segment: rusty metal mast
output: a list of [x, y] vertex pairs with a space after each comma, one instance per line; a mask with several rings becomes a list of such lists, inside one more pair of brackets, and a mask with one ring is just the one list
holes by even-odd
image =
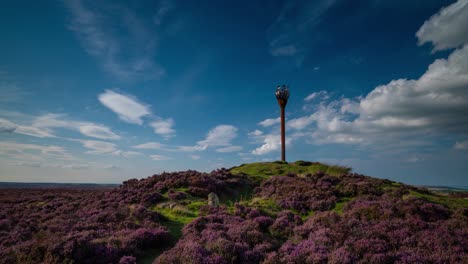
[[287, 104], [289, 96], [289, 91], [288, 86], [284, 85], [280, 86], [277, 86], [275, 94], [279, 105], [281, 110], [281, 157], [282, 161], [286, 161], [285, 150], [285, 108]]

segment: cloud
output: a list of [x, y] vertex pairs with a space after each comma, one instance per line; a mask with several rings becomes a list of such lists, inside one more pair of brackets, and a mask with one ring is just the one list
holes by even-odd
[[229, 147], [225, 147], [216, 149], [216, 152], [223, 153], [235, 152], [240, 151], [243, 149], [241, 146], [227, 146]]
[[11, 157], [15, 159], [20, 159], [21, 161], [30, 160], [40, 160], [45, 159], [49, 160], [53, 159], [66, 160], [74, 160], [75, 158], [67, 152], [67, 151], [64, 147], [52, 145], [40, 145], [34, 144], [20, 143], [9, 141], [0, 141], [0, 153]]
[[[412, 80], [404, 79], [393, 80], [386, 84], [378, 86], [364, 97], [354, 98], [343, 98], [329, 102], [322, 100], [318, 105], [315, 112], [309, 115], [290, 120], [287, 124], [292, 129], [308, 131], [310, 142], [316, 144], [330, 143], [351, 144], [369, 144], [377, 142], [388, 144], [392, 144], [396, 141], [410, 141], [416, 138], [428, 138], [444, 135], [466, 135], [468, 131], [468, 97], [468, 50], [467, 39], [463, 39], [463, 46], [454, 50], [446, 59], [438, 59], [429, 65], [425, 73], [417, 79]], [[460, 34], [465, 30], [466, 25], [455, 7], [460, 7], [460, 1], [444, 9], [427, 21], [419, 32], [420, 42], [432, 41], [436, 47], [455, 47], [459, 41], [454, 41], [449, 44], [428, 32], [435, 32], [432, 27], [445, 28], [445, 21], [452, 27], [451, 34], [456, 32]]]
[[[281, 136], [278, 134], [269, 134], [264, 137], [263, 141], [263, 145], [257, 148], [252, 151], [252, 154], [257, 155], [262, 155], [270, 153], [274, 151], [279, 151], [279, 150], [281, 146]], [[290, 144], [291, 142], [291, 138], [287, 137], [286, 140], [286, 144]]]
[[281, 123], [280, 122], [280, 118], [279, 117], [277, 118], [266, 119], [258, 123], [260, 126], [267, 127], [277, 124]]
[[117, 170], [121, 169], [119, 166], [115, 165], [107, 165], [102, 167], [104, 168], [102, 169], [113, 170]]
[[172, 151], [188, 152], [203, 151], [207, 149], [207, 145], [202, 146], [198, 145], [194, 145], [196, 146], [176, 146], [176, 148]]
[[158, 10], [157, 11], [153, 18], [153, 21], [155, 25], [160, 26], [162, 23], [164, 19], [170, 11], [174, 9], [175, 5], [173, 1], [167, 0], [163, 0], [161, 1], [160, 1]]
[[297, 48], [293, 45], [285, 45], [287, 46], [272, 47], [270, 51], [273, 56], [293, 56], [297, 54], [298, 52]]
[[16, 124], [13, 123], [8, 120], [0, 118], [0, 133], [13, 133], [16, 129], [17, 128]]
[[7, 72], [1, 71], [0, 72], [0, 92], [1, 90], [0, 102], [4, 103], [7, 102], [14, 102], [19, 100], [27, 95], [29, 95], [29, 93], [23, 90]]
[[189, 157], [193, 160], [199, 160], [201, 157], [197, 155], [189, 155]]
[[84, 135], [91, 137], [102, 139], [120, 139], [120, 136], [119, 136], [114, 133], [107, 127], [98, 125], [90, 124], [79, 125], [79, 131]]
[[230, 146], [233, 139], [237, 137], [237, 128], [231, 125], [219, 125], [209, 131], [207, 137], [203, 140], [196, 143], [200, 146]]
[[149, 106], [142, 103], [132, 96], [120, 94], [110, 90], [106, 90], [106, 91], [98, 96], [99, 101], [105, 106], [117, 114], [120, 119], [126, 122], [140, 125], [144, 124], [142, 118], [151, 114]]
[[173, 119], [171, 118], [165, 119], [159, 118], [159, 119], [150, 123], [150, 125], [154, 128], [154, 132], [157, 134], [164, 136], [166, 138], [170, 138], [168, 137], [174, 136], [175, 130], [171, 127], [173, 127], [175, 123]]
[[323, 90], [322, 91], [316, 92], [309, 94], [306, 98], [305, 96], [304, 101], [309, 102], [315, 99], [320, 99], [324, 100], [329, 99], [329, 96], [327, 91]]
[[317, 1], [286, 1], [282, 9], [272, 25], [268, 28], [267, 36], [269, 44], [269, 51], [272, 56], [284, 56], [296, 58], [296, 64], [300, 65], [309, 51], [312, 38], [310, 33], [321, 21], [324, 15], [334, 4], [337, 0], [319, 0]]
[[89, 165], [85, 164], [69, 164], [61, 166], [61, 168], [66, 169], [82, 170], [90, 168], [89, 167]]
[[118, 150], [116, 144], [107, 142], [91, 140], [79, 140], [83, 145], [85, 147], [89, 149], [91, 149], [91, 151], [87, 151], [86, 153], [91, 154], [109, 154], [114, 152]]
[[150, 158], [155, 161], [160, 161], [171, 160], [172, 158], [167, 156], [161, 155], [150, 155]]
[[289, 128], [300, 130], [305, 128], [311, 124], [315, 121], [317, 121], [315, 115], [311, 115], [309, 116], [305, 116], [297, 118], [292, 119], [286, 122], [286, 126]]
[[149, 142], [145, 143], [133, 146], [132, 148], [141, 149], [149, 149], [166, 151], [171, 152], [193, 152], [206, 150], [207, 146], [202, 146], [198, 145], [192, 146], [171, 146], [157, 142]]
[[46, 137], [55, 137], [50, 129], [44, 128], [36, 128], [38, 127], [20, 125], [12, 122], [6, 119], [0, 118], [0, 133], [16, 133], [26, 135], [43, 138]]
[[142, 155], [143, 155], [142, 153], [134, 151], [126, 151], [118, 150], [111, 153], [114, 156], [118, 156], [128, 158], [137, 156]]
[[451, 48], [456, 48], [466, 44], [468, 41], [468, 0], [460, 0], [442, 9], [423, 24], [423, 26], [417, 31], [416, 35], [418, 39], [418, 44], [420, 45], [431, 42], [434, 44], [434, 51], [443, 50]]
[[[94, 138], [115, 140], [120, 139], [120, 136], [111, 131], [107, 126], [101, 125], [89, 122], [85, 122], [77, 121], [66, 119], [66, 115], [48, 113], [50, 114], [45, 114], [38, 117], [33, 120], [31, 127], [24, 129], [27, 131], [32, 132], [31, 135], [35, 133], [39, 136], [43, 135], [47, 135], [48, 131], [50, 134], [52, 128], [64, 128], [78, 131], [83, 135]], [[24, 132], [19, 128], [19, 133]]]
[[133, 148], [140, 149], [163, 149], [167, 147], [165, 144], [162, 144], [158, 142], [146, 142], [148, 143], [141, 144], [134, 146], [133, 147]]
[[464, 150], [468, 149], [468, 141], [459, 141], [461, 142], [456, 142], [454, 146], [454, 148], [460, 150]]
[[122, 157], [127, 158], [142, 155], [142, 153], [134, 151], [125, 151], [118, 149], [117, 145], [113, 143], [106, 142], [93, 140], [74, 140], [72, 141], [77, 141], [81, 143], [86, 148], [90, 149], [92, 150], [85, 152], [88, 154], [95, 154], [100, 155], [105, 154], [109, 155]]
[[55, 137], [50, 129], [44, 128], [40, 128], [29, 126], [18, 126], [14, 132], [20, 134], [32, 136], [42, 138], [51, 137]]
[[248, 136], [254, 137], [263, 135], [263, 131], [257, 129], [248, 133]]
[[122, 80], [141, 80], [156, 79], [160, 77], [164, 74], [164, 69], [155, 62], [154, 58], [156, 53], [157, 39], [157, 33], [153, 27], [137, 16], [136, 12], [127, 7], [114, 3], [110, 9], [102, 3], [95, 3], [92, 5], [85, 5], [83, 1], [77, 0], [63, 1], [71, 14], [71, 18], [69, 29], [76, 33], [77, 38], [81, 43], [87, 53], [96, 58], [104, 70], [110, 74]]

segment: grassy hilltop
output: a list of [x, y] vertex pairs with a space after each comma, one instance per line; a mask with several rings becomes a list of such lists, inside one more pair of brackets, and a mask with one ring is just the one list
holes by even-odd
[[[5, 190], [0, 196], [0, 263], [236, 263], [459, 263], [468, 258], [468, 201], [465, 194], [438, 193], [392, 181], [352, 173], [350, 168], [327, 165], [315, 162], [298, 161], [293, 163], [277, 162], [252, 163], [206, 173], [188, 171], [158, 174], [141, 180], [130, 179], [114, 190]], [[207, 197], [213, 191], [219, 198], [219, 207], [209, 207]]]

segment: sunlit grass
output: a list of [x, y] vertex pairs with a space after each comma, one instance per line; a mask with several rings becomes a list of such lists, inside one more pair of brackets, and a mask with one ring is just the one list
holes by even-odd
[[287, 175], [288, 173], [292, 173], [300, 175], [311, 174], [319, 172], [323, 172], [330, 175], [335, 176], [339, 176], [350, 172], [352, 170], [346, 167], [333, 165], [329, 165], [316, 162], [297, 161], [289, 163], [285, 162], [278, 161], [276, 162], [264, 162], [245, 164], [235, 167], [231, 168], [230, 172], [234, 174], [239, 174], [241, 173], [249, 175], [253, 179], [259, 181], [271, 176], [282, 175]]
[[406, 199], [410, 197], [417, 197], [425, 199], [431, 202], [441, 204], [453, 209], [467, 208], [468, 206], [468, 199], [451, 197], [435, 193], [433, 193], [429, 194], [415, 191], [410, 191], [410, 193], [409, 194], [404, 196], [403, 199]]
[[344, 197], [345, 198], [341, 198], [337, 203], [336, 201], [334, 208], [331, 210], [341, 215], [343, 214], [343, 210], [345, 205], [352, 200], [352, 198]]

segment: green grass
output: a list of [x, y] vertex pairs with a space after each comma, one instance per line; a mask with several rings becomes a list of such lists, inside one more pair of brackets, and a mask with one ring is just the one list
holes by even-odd
[[346, 204], [350, 201], [352, 200], [352, 198], [344, 197], [337, 202], [335, 204], [334, 208], [331, 210], [341, 215], [343, 214], [343, 209]]
[[339, 176], [348, 173], [352, 170], [349, 168], [340, 166], [323, 164], [322, 163], [314, 162], [298, 161], [289, 163], [279, 161], [281, 162], [264, 162], [245, 164], [235, 167], [231, 168], [230, 172], [234, 174], [238, 174], [243, 173], [249, 175], [254, 180], [262, 180], [270, 176], [281, 175], [285, 175], [289, 173], [294, 173], [299, 175], [312, 174], [319, 172], [323, 172], [330, 175], [335, 176]]
[[410, 197], [416, 197], [425, 199], [431, 202], [444, 205], [451, 209], [453, 209], [468, 208], [468, 199], [460, 198], [450, 197], [435, 193], [428, 194], [415, 191], [410, 191], [410, 194], [404, 196], [403, 199], [406, 199]]
[[271, 216], [275, 216], [278, 212], [282, 211], [282, 208], [272, 199], [265, 199], [257, 197], [256, 197], [250, 200], [246, 200], [241, 203], [242, 204], [246, 206], [256, 208]]

